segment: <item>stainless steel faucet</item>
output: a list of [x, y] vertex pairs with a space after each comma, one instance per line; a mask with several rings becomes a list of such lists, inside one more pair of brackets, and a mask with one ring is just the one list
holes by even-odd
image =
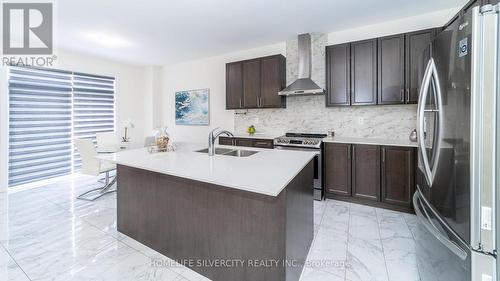
[[234, 136], [231, 132], [224, 130], [220, 131], [217, 133], [215, 133], [216, 131], [220, 129], [220, 127], [217, 127], [210, 132], [208, 138], [208, 154], [209, 156], [213, 156], [215, 153], [215, 144], [214, 146], [215, 141], [220, 135], [224, 134], [231, 137], [235, 137]]

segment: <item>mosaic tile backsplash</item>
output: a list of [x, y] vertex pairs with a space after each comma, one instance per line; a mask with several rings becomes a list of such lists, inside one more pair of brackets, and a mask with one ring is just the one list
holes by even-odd
[[[287, 98], [287, 109], [254, 109], [246, 111], [246, 114], [234, 114], [235, 132], [243, 133], [249, 125], [255, 125], [257, 132], [264, 134], [279, 134], [287, 132], [324, 133], [330, 130], [335, 131], [336, 136], [393, 139], [407, 139], [410, 133], [415, 127], [417, 105], [358, 106], [326, 108], [325, 103], [325, 96], [296, 96]], [[312, 78], [319, 86], [324, 87], [325, 83], [325, 48], [328, 37], [324, 34], [312, 34]], [[297, 39], [287, 41], [286, 45], [287, 69], [287, 84], [293, 83], [297, 76]]]

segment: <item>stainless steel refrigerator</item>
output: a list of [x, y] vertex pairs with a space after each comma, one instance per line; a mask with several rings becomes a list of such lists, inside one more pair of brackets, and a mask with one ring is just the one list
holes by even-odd
[[417, 189], [412, 200], [419, 223], [414, 228], [417, 262], [422, 281], [496, 280], [497, 263], [496, 256], [496, 227], [499, 214], [495, 204], [499, 197], [499, 158], [498, 127], [500, 123], [499, 114], [499, 44], [499, 18], [500, 6], [487, 5], [476, 7], [461, 16], [436, 36], [430, 47], [431, 57], [427, 63], [421, 84], [417, 116], [418, 156]]

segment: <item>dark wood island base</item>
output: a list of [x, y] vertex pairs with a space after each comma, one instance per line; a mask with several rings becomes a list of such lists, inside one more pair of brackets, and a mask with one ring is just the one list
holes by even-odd
[[[313, 163], [311, 162], [275, 197], [236, 189], [120, 165], [118, 165], [118, 180], [117, 203], [118, 230], [123, 233], [174, 260], [213, 280], [241, 281], [248, 280], [262, 281], [299, 280], [313, 237]], [[259, 175], [248, 175], [254, 177]]]

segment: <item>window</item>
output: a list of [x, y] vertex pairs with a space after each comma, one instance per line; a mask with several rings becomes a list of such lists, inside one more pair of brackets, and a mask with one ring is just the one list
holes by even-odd
[[[74, 138], [90, 138], [95, 142], [95, 133], [102, 132], [111, 132], [115, 130], [114, 111], [115, 99], [114, 101], [115, 83], [114, 78], [78, 73], [74, 73], [73, 78], [73, 132]], [[75, 149], [74, 160], [74, 169], [79, 170], [81, 166], [81, 158]]]
[[9, 67], [9, 186], [15, 186], [40, 180], [70, 174], [81, 166], [78, 153], [73, 152], [72, 139], [77, 138], [90, 138], [95, 140], [95, 132], [101, 132], [114, 131], [114, 104], [115, 78], [49, 69], [18, 67]]

